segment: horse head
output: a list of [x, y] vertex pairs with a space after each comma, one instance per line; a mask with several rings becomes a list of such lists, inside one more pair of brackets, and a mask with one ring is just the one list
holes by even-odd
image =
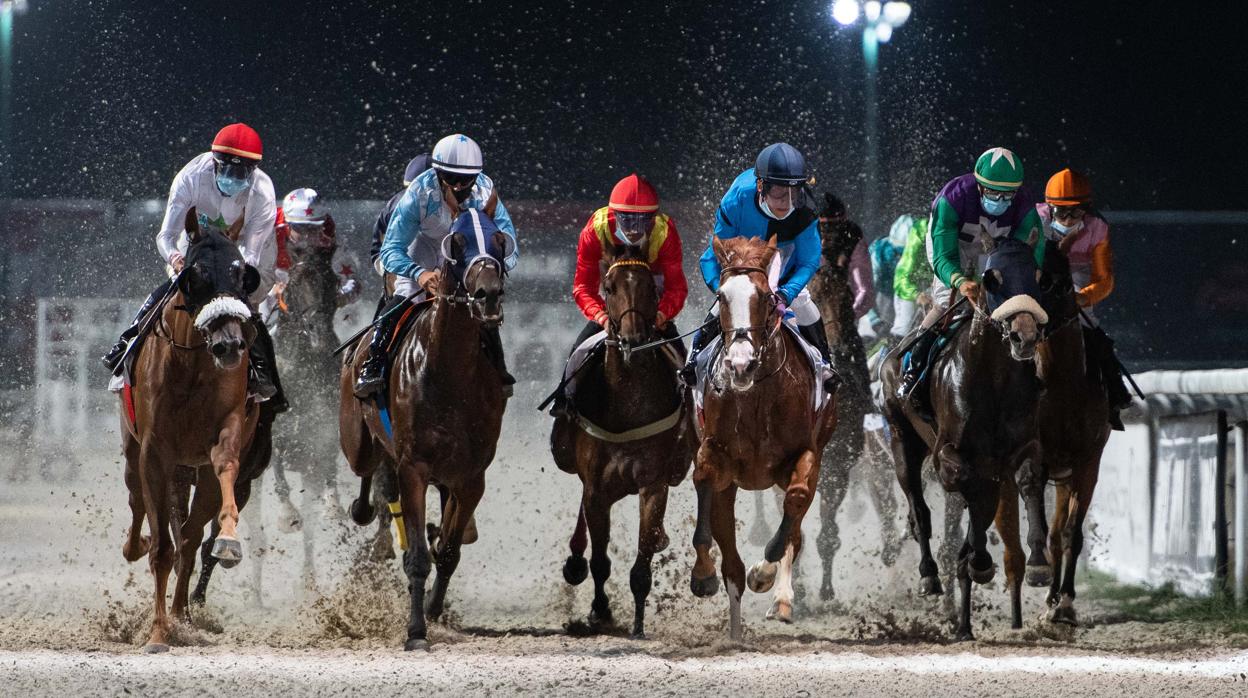
[[443, 239], [442, 250], [450, 274], [444, 273], [444, 285], [455, 284], [447, 292], [463, 289], [468, 298], [468, 305], [473, 317], [487, 327], [496, 327], [503, 322], [503, 301], [506, 260], [512, 253], [514, 246], [511, 238], [498, 229], [490, 217], [475, 209], [470, 209], [458, 217], [452, 226], [451, 233]]
[[194, 327], [201, 333], [217, 367], [229, 370], [238, 366], [249, 343], [255, 337], [255, 329], [250, 325], [252, 313], [245, 299], [260, 285], [260, 275], [256, 269], [246, 264], [236, 244], [220, 232], [200, 230], [195, 209], [191, 208], [186, 215], [185, 228], [189, 242], [184, 266], [175, 281], [182, 298], [182, 308], [192, 315]]
[[998, 242], [988, 258], [983, 279], [992, 321], [1000, 330], [1009, 343], [1011, 357], [1018, 361], [1027, 361], [1034, 357], [1037, 345], [1041, 337], [1040, 328], [1048, 322], [1048, 315], [1040, 303], [1039, 273], [1035, 265], [1033, 248], [1025, 242], [1012, 238], [1007, 238]]
[[772, 237], [764, 243], [761, 239], [733, 238], [726, 240], [712, 238], [712, 249], [722, 269], [717, 300], [724, 345], [723, 366], [730, 378], [729, 386], [737, 390], [747, 390], [752, 387], [764, 354], [780, 325], [779, 299], [773, 289], [778, 279], [781, 259], [777, 253], [776, 239]]
[[655, 326], [658, 309], [658, 294], [657, 285], [645, 256], [645, 252], [638, 247], [623, 245], [612, 245], [604, 251], [604, 263], [608, 266], [603, 278], [608, 318], [608, 334], [618, 341], [628, 357], [627, 347], [645, 343], [651, 339]]

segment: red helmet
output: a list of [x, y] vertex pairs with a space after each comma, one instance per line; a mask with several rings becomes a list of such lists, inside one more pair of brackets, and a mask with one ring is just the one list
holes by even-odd
[[257, 161], [262, 160], [262, 141], [255, 130], [243, 123], [235, 123], [222, 128], [215, 137], [211, 148], [213, 152], [226, 154]]
[[609, 201], [609, 208], [613, 211], [619, 213], [653, 213], [658, 211], [659, 201], [656, 191], [648, 181], [635, 173], [633, 173], [619, 181], [612, 190]]

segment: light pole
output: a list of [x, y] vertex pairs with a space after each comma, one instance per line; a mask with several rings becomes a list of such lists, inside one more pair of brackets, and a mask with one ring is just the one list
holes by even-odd
[[0, 200], [11, 197], [10, 182], [10, 173], [13, 166], [10, 148], [11, 141], [12, 50], [13, 15], [25, 12], [27, 5], [26, 0], [0, 0], [0, 165]]
[[864, 21], [862, 45], [866, 75], [864, 95], [865, 100], [864, 131], [865, 158], [864, 167], [865, 173], [862, 223], [868, 234], [877, 228], [879, 138], [878, 133], [878, 111], [877, 84], [879, 44], [888, 42], [892, 37], [894, 29], [905, 23], [910, 16], [911, 8], [907, 2], [891, 1], [882, 3], [876, 0], [834, 0], [831, 9], [833, 19], [842, 26], [849, 26], [858, 21], [860, 14]]

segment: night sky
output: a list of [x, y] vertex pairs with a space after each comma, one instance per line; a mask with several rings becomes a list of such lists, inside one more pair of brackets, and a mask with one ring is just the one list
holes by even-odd
[[[405, 160], [446, 133], [462, 130], [482, 143], [487, 168], [507, 198], [601, 200], [618, 177], [635, 168], [653, 178], [664, 197], [713, 201], [766, 143], [785, 139], [806, 152], [822, 187], [840, 191], [853, 208], [860, 203], [863, 64], [859, 30], [837, 28], [825, 2], [649, 3], [527, 2], [175, 3], [30, 0], [31, 10], [15, 20], [12, 179], [16, 198], [88, 197], [118, 200], [163, 196], [176, 169], [207, 147], [219, 126], [240, 119], [257, 128], [265, 142], [265, 166], [280, 192], [309, 184], [332, 198], [380, 198], [396, 189]], [[1242, 18], [1220, 14], [1211, 4], [1161, 3], [917, 2], [910, 20], [881, 51], [882, 208], [886, 215], [925, 208], [942, 182], [970, 169], [976, 154], [1002, 144], [1019, 152], [1036, 189], [1055, 169], [1069, 164], [1090, 174], [1106, 209], [1244, 209], [1245, 99], [1248, 57], [1242, 46]]]

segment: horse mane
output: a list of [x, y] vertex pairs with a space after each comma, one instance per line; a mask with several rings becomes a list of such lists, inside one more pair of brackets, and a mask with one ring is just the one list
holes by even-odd
[[735, 237], [721, 240], [724, 266], [739, 266], [767, 268], [776, 248], [770, 246], [766, 240], [758, 238]]

